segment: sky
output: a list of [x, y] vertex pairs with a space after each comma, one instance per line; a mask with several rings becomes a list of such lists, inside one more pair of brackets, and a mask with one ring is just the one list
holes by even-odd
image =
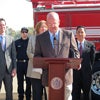
[[33, 12], [32, 3], [27, 0], [0, 0], [0, 18], [4, 18], [6, 20], [7, 26], [15, 30], [19, 30], [23, 27], [33, 27]]

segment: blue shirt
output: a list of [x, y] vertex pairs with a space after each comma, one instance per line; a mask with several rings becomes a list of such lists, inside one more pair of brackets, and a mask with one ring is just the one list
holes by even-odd
[[2, 46], [3, 52], [5, 50], [6, 46], [6, 40], [5, 35], [0, 35], [0, 42]]
[[[82, 49], [84, 49], [84, 43], [85, 39], [81, 42], [82, 46]], [[80, 47], [80, 42], [78, 40], [78, 50]]]
[[[52, 47], [54, 48], [53, 40], [54, 38], [54, 34], [49, 31], [51, 43], [52, 43]], [[56, 39], [58, 40], [59, 38], [59, 29], [55, 34]]]

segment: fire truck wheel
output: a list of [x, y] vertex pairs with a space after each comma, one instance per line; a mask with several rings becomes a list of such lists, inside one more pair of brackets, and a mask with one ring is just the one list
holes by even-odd
[[92, 80], [91, 90], [91, 94], [92, 100], [100, 100], [100, 60], [98, 61], [96, 61], [93, 67], [93, 71]]

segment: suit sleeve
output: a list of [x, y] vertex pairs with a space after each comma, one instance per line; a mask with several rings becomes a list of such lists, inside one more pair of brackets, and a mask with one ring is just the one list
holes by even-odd
[[[29, 38], [27, 49], [27, 55], [29, 59], [32, 59], [34, 55], [35, 48], [35, 36], [36, 35], [32, 36]], [[32, 43], [33, 41], [34, 43]]]
[[12, 57], [11, 55], [12, 59], [12, 65], [13, 69], [16, 68], [17, 68], [16, 59], [16, 51], [15, 44], [15, 40], [14, 42], [12, 38], [12, 48], [11, 53]]
[[39, 36], [36, 36], [36, 40], [35, 49], [34, 57], [42, 57], [41, 48], [40, 43], [39, 39], [40, 41]]
[[71, 38], [70, 41], [71, 39], [70, 43], [70, 47], [73, 53], [75, 53], [72, 55], [76, 58], [80, 58], [80, 56], [77, 46], [74, 34], [72, 32], [71, 34]]
[[95, 46], [96, 45], [92, 44], [90, 50], [91, 48], [90, 53], [91, 64], [93, 65], [95, 60]]

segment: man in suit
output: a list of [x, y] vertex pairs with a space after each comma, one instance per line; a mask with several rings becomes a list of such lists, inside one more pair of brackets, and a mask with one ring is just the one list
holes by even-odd
[[[51, 12], [47, 14], [47, 19], [48, 31], [47, 31], [40, 35], [36, 37], [36, 41], [35, 52], [34, 57], [43, 57], [58, 58], [67, 58], [69, 57], [69, 53], [71, 47], [72, 48], [74, 52], [76, 58], [79, 58], [80, 57], [79, 54], [76, 43], [73, 33], [70, 31], [62, 29], [61, 30], [59, 26], [60, 24], [60, 19], [58, 13], [54, 12]], [[72, 69], [68, 69], [67, 71], [66, 69], [65, 80], [65, 100], [71, 100], [72, 82], [73, 80], [73, 75], [72, 71], [73, 73]], [[53, 40], [54, 38], [54, 34], [55, 36], [55, 37], [58, 42], [57, 47], [58, 45], [58, 49], [57, 53], [55, 53], [54, 48]], [[45, 74], [43, 71], [43, 75]], [[46, 80], [47, 82], [47, 78], [45, 78]], [[43, 76], [46, 77], [48, 76]]]
[[84, 26], [78, 26], [76, 29], [76, 36], [78, 48], [79, 49], [81, 58], [83, 58], [81, 65], [81, 69], [79, 71], [75, 70], [73, 72], [73, 80], [74, 78], [73, 83], [73, 93], [72, 91], [73, 96], [73, 100], [81, 100], [81, 89], [83, 92], [83, 100], [91, 100], [89, 96], [91, 86], [92, 74], [92, 66], [94, 62], [95, 56], [95, 48], [94, 44], [90, 42], [85, 39], [86, 35], [86, 30]]
[[1, 90], [2, 82], [3, 80], [5, 88], [6, 94], [6, 100], [13, 100], [12, 91], [13, 90], [12, 87], [12, 82], [13, 78], [16, 74], [16, 54], [15, 45], [13, 41], [13, 38], [11, 36], [7, 35], [6, 34], [6, 23], [4, 19], [2, 18], [0, 18], [0, 88]]

